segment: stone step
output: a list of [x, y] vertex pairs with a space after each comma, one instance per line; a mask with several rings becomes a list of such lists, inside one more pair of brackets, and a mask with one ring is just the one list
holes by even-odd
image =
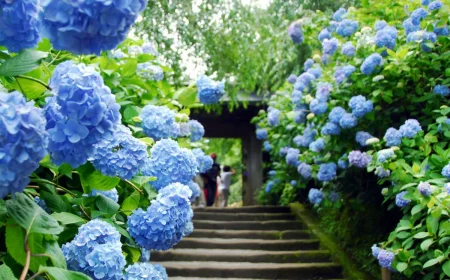
[[193, 233], [190, 234], [189, 237], [204, 238], [239, 238], [243, 239], [247, 238], [252, 239], [284, 239], [282, 240], [291, 239], [306, 239], [311, 237], [310, 231], [304, 230], [288, 230], [284, 231], [270, 230], [262, 230], [258, 231], [254, 230], [222, 230], [200, 229], [196, 228]]
[[285, 279], [323, 279], [338, 278], [342, 275], [340, 266], [334, 263], [309, 263], [287, 264], [282, 264], [266, 263], [262, 265], [259, 263], [237, 262], [159, 262], [164, 266], [171, 277], [177, 276], [192, 277], [205, 277], [230, 278]]
[[217, 229], [240, 230], [298, 230], [303, 228], [303, 226], [300, 222], [294, 221], [262, 221], [264, 222], [256, 221], [204, 221], [194, 220], [194, 229]]
[[197, 220], [225, 221], [262, 221], [283, 220], [295, 220], [295, 215], [288, 213], [228, 213], [206, 212], [195, 212], [194, 219]]
[[274, 240], [252, 239], [232, 239], [210, 238], [211, 239], [185, 237], [174, 247], [177, 249], [185, 248], [208, 249], [233, 249], [256, 250], [284, 251], [307, 250], [315, 250], [319, 248], [319, 241], [315, 239], [305, 239], [283, 240]]
[[208, 212], [231, 213], [291, 213], [291, 211], [289, 207], [279, 206], [247, 206], [245, 207], [238, 207], [234, 208], [230, 207], [223, 208], [209, 207], [193, 207], [195, 213], [196, 212]]
[[217, 249], [213, 250], [207, 249], [173, 249], [168, 251], [162, 252], [156, 251], [151, 253], [151, 260], [156, 262], [167, 261], [201, 261], [232, 262], [271, 263], [298, 263], [327, 262], [331, 261], [329, 252], [325, 250], [303, 251], [273, 251], [251, 250], [238, 250]]

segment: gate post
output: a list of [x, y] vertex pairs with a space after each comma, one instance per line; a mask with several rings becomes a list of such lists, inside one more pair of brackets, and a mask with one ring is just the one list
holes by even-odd
[[262, 154], [262, 148], [261, 141], [257, 140], [253, 127], [242, 139], [242, 149], [243, 161], [245, 168], [243, 176], [243, 206], [256, 205], [257, 203], [256, 194], [262, 186], [263, 182]]

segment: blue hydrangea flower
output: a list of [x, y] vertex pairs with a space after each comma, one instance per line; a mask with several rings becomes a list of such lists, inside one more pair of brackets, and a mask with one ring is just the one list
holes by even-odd
[[328, 54], [323, 54], [321, 57], [321, 63], [325, 65], [327, 65], [329, 62], [330, 55]]
[[393, 49], [395, 47], [397, 38], [398, 32], [396, 28], [391, 26], [387, 26], [382, 29], [378, 30], [375, 37], [375, 44], [379, 47], [385, 47], [389, 49]]
[[125, 57], [126, 55], [121, 49], [118, 49], [114, 50], [111, 52], [111, 56], [116, 59], [120, 59], [119, 60]]
[[287, 80], [290, 84], [294, 84], [296, 82], [297, 76], [293, 74], [289, 74], [291, 75], [287, 78]]
[[342, 117], [346, 112], [342, 107], [338, 106], [339, 107], [334, 107], [330, 112], [328, 116], [329, 123], [330, 122], [335, 124], [339, 124], [339, 123]]
[[47, 153], [47, 149], [49, 142], [48, 135], [45, 129], [46, 123], [42, 113], [42, 110], [34, 106], [34, 101], [27, 102], [22, 94], [16, 91], [11, 93], [0, 92], [0, 198], [3, 198], [9, 194], [13, 194], [17, 192], [21, 192], [29, 184], [29, 177], [35, 169], [39, 168], [39, 163]]
[[401, 144], [402, 138], [402, 133], [398, 130], [392, 127], [387, 130], [383, 139], [386, 141], [386, 145], [390, 147], [394, 146], [398, 146]]
[[381, 163], [383, 163], [388, 160], [394, 157], [395, 155], [394, 151], [391, 149], [384, 149], [377, 152], [377, 161]]
[[119, 199], [119, 197], [118, 192], [116, 188], [113, 188], [113, 189], [106, 191], [99, 190], [93, 189], [89, 194], [89, 196], [94, 196], [103, 195], [109, 198], [115, 202], [117, 203]]
[[340, 8], [333, 14], [332, 18], [334, 18], [332, 19], [338, 22], [342, 21], [343, 19], [347, 17], [348, 14], [346, 9], [344, 8]]
[[197, 81], [196, 83], [198, 91], [198, 97], [201, 103], [208, 105], [217, 103], [221, 99], [225, 92], [225, 86], [224, 82], [216, 82], [214, 81], [210, 78], [206, 76], [201, 76]]
[[413, 119], [409, 119], [402, 126], [401, 125], [399, 130], [403, 137], [412, 138], [414, 138], [422, 129], [419, 122], [417, 120]]
[[294, 144], [295, 142], [297, 146], [304, 147], [308, 147], [314, 140], [317, 134], [317, 131], [311, 127], [309, 126], [304, 130], [303, 135], [296, 139], [294, 137]]
[[49, 208], [48, 207], [45, 201], [40, 199], [37, 195], [35, 198], [34, 196], [34, 202], [45, 211], [50, 214], [51, 213], [51, 209]]
[[421, 3], [422, 5], [427, 6], [428, 6], [431, 1], [432, 0], [422, 0]]
[[313, 68], [309, 68], [307, 71], [307, 73], [311, 74], [317, 79], [321, 77], [322, 75], [322, 69], [319, 67], [315, 67]]
[[319, 82], [316, 86], [316, 99], [320, 101], [318, 102], [327, 102], [331, 92], [333, 89], [332, 85], [330, 83], [324, 82]]
[[340, 198], [340, 197], [339, 193], [338, 193], [334, 191], [330, 192], [328, 196], [330, 201], [333, 202], [335, 202], [339, 200]]
[[288, 33], [292, 40], [294, 44], [299, 44], [303, 43], [304, 39], [304, 37], [301, 25], [299, 22], [294, 22], [290, 24], [288, 28]]
[[441, 28], [435, 26], [433, 32], [438, 36], [448, 36], [450, 33], [448, 27], [449, 26], [445, 26]]
[[130, 265], [125, 269], [124, 280], [161, 280], [162, 278], [161, 274], [160, 273], [152, 264], [143, 262], [141, 263], [135, 263], [131, 265]]
[[349, 162], [352, 165], [359, 168], [363, 168], [367, 167], [371, 160], [371, 157], [369, 156], [364, 152], [362, 152], [357, 150], [355, 151], [351, 151], [348, 156]]
[[158, 271], [159, 272], [161, 276], [160, 280], [168, 280], [168, 276], [166, 270], [162, 265], [158, 264], [154, 264], [154, 269]]
[[328, 31], [331, 32], [335, 32], [339, 23], [339, 22], [332, 20], [331, 22], [330, 20], [330, 24], [327, 28]]
[[403, 21], [402, 25], [407, 35], [413, 32], [419, 31], [421, 28], [419, 24], [415, 24], [413, 23], [411, 18], [407, 18], [407, 19]]
[[291, 166], [297, 167], [299, 164], [299, 160], [298, 158], [300, 154], [300, 152], [298, 149], [292, 148], [288, 148], [287, 150], [286, 159], [286, 163]]
[[305, 179], [307, 180], [311, 178], [312, 174], [311, 176], [312, 170], [312, 166], [303, 162], [298, 165], [298, 166], [297, 170], [300, 175]]
[[363, 117], [368, 113], [370, 113], [373, 109], [373, 105], [372, 101], [368, 100], [363, 96], [362, 95], [358, 95], [351, 98], [349, 102], [349, 106], [352, 110], [352, 115], [358, 118], [362, 118]]
[[369, 75], [373, 73], [376, 70], [377, 66], [381, 66], [383, 63], [383, 59], [381, 55], [377, 53], [373, 53], [364, 60], [360, 68], [361, 72], [365, 75]]
[[445, 185], [444, 183], [444, 188], [448, 195], [449, 194], [450, 196], [450, 183], [446, 183]]
[[130, 28], [135, 22], [139, 15], [139, 13], [145, 9], [148, 0], [129, 0], [125, 2], [120, 2], [103, 0], [91, 1], [71, 1], [49, 0], [40, 2], [43, 9], [40, 15], [42, 26], [41, 30], [43, 37], [49, 38], [54, 48], [60, 50], [67, 50], [75, 54], [99, 54], [104, 51], [113, 49], [126, 38]]
[[438, 94], [442, 96], [449, 96], [450, 94], [450, 88], [448, 86], [444, 85], [436, 85], [433, 90], [434, 93], [437, 94]]
[[164, 188], [159, 191], [157, 198], [145, 211], [140, 208], [136, 210], [128, 217], [127, 226], [128, 231], [135, 241], [137, 245], [145, 249], [162, 250], [167, 250], [177, 244], [185, 234], [192, 220], [193, 214], [188, 198], [192, 193], [188, 187], [177, 183], [176, 186], [168, 186], [166, 191]]
[[268, 173], [269, 176], [275, 176], [276, 175], [276, 171], [274, 170], [270, 170]]
[[200, 148], [196, 148], [192, 150], [192, 152], [195, 157], [197, 163], [198, 169], [198, 170], [200, 173], [204, 173], [211, 168], [213, 164], [213, 159], [210, 157], [212, 156], [206, 155]]
[[264, 140], [268, 138], [268, 133], [267, 129], [261, 128], [256, 130], [256, 135], [257, 139], [262, 140]]
[[119, 124], [112, 138], [110, 139], [105, 139], [93, 146], [95, 147], [94, 152], [91, 158], [89, 159], [97, 170], [98, 170], [103, 174], [109, 176], [117, 176], [123, 179], [129, 180], [136, 175], [143, 165], [144, 161], [148, 156], [147, 148], [146, 144], [136, 138], [133, 137], [131, 131], [126, 126]]
[[375, 175], [376, 175], [380, 178], [385, 178], [390, 176], [390, 170], [386, 170], [382, 167], [378, 166], [380, 167], [377, 167], [375, 171]]
[[341, 156], [338, 160], [338, 164], [337, 164], [340, 169], [347, 169], [349, 167], [349, 163], [347, 157], [347, 155], [345, 154]]
[[450, 178], [450, 164], [447, 164], [442, 170], [441, 172], [442, 176], [449, 178]]
[[349, 113], [344, 113], [341, 118], [339, 122], [339, 126], [340, 124], [341, 128], [346, 129], [355, 127], [358, 123], [358, 119], [351, 114]]
[[280, 148], [280, 149], [279, 153], [280, 157], [284, 157], [286, 156], [288, 151], [290, 148], [291, 147], [288, 146], [284, 147]]
[[412, 201], [408, 199], [404, 199], [404, 197], [407, 193], [407, 191], [405, 191], [398, 193], [396, 196], [396, 202], [395, 202], [397, 206], [402, 208], [408, 205], [408, 204]]
[[304, 123], [306, 120], [307, 112], [304, 110], [297, 110], [299, 111], [295, 111], [294, 117], [294, 121], [298, 124]]
[[278, 126], [279, 124], [279, 120], [281, 112], [280, 110], [274, 108], [268, 112], [268, 117], [267, 115], [268, 122], [270, 126]]
[[320, 115], [324, 114], [327, 110], [328, 108], [328, 104], [325, 102], [321, 102], [317, 99], [313, 99], [310, 104], [310, 108], [311, 112], [315, 114], [316, 115]]
[[443, 5], [441, 1], [435, 1], [431, 2], [428, 6], [428, 10], [430, 11], [439, 10]]
[[314, 65], [314, 60], [310, 58], [308, 58], [304, 63], [304, 71], [306, 71]]
[[294, 180], [291, 180], [290, 183], [291, 186], [295, 187], [297, 184], [298, 183]]
[[273, 181], [268, 181], [266, 185], [265, 192], [268, 193], [270, 192], [275, 184]]
[[158, 52], [153, 44], [149, 42], [145, 42], [141, 47], [142, 53], [146, 54], [150, 54], [154, 56], [158, 56]]
[[303, 93], [299, 90], [294, 89], [294, 91], [292, 93], [291, 100], [294, 105], [298, 105], [301, 104], [303, 96]]
[[388, 26], [387, 22], [383, 20], [378, 20], [378, 22], [377, 20], [375, 24], [374, 28], [375, 26], [375, 31], [377, 31], [381, 30], [387, 26]]
[[164, 74], [163, 70], [160, 66], [154, 65], [150, 62], [143, 62], [145, 63], [141, 63], [137, 64], [137, 71], [136, 71], [138, 75], [147, 80], [159, 81], [164, 79]]
[[341, 48], [341, 53], [346, 56], [351, 57], [355, 56], [356, 50], [354, 46], [351, 42], [346, 42], [348, 43], [343, 44]]
[[336, 68], [336, 70], [334, 74], [335, 79], [337, 83], [337, 84], [341, 84], [349, 78], [350, 76], [356, 69], [354, 66], [350, 65], [346, 65], [346, 66]]
[[424, 196], [427, 197], [431, 195], [432, 194], [432, 190], [431, 185], [427, 182], [420, 182], [418, 186], [419, 193]]
[[269, 141], [264, 141], [263, 146], [263, 147], [266, 152], [270, 152], [272, 148], [272, 146]]
[[377, 257], [379, 262], [380, 266], [387, 268], [392, 268], [391, 266], [395, 256], [394, 253], [381, 249], [379, 252]]
[[333, 39], [325, 39], [322, 43], [323, 53], [329, 55], [333, 55], [338, 48], [339, 42], [336, 38], [331, 38]]
[[310, 87], [312, 81], [313, 81], [317, 78], [314, 75], [308, 72], [304, 72], [298, 77], [296, 83], [300, 83], [305, 85], [306, 87]]
[[40, 23], [38, 16], [39, 10], [39, 0], [14, 0], [16, 1], [0, 0], [0, 44], [6, 47], [11, 52], [18, 52], [23, 49], [36, 47], [41, 38], [39, 33]]
[[321, 164], [319, 168], [319, 172], [317, 174], [317, 179], [322, 182], [330, 181], [334, 179], [336, 176], [336, 171], [337, 167], [335, 163], [323, 163], [325, 164]]
[[156, 140], [158, 140], [175, 136], [173, 132], [172, 128], [175, 122], [175, 113], [167, 107], [163, 106], [147, 105], [143, 107], [140, 117], [142, 121], [141, 125], [146, 135]]
[[79, 228], [78, 233], [72, 241], [62, 246], [62, 251], [65, 257], [69, 269], [81, 272], [86, 274], [94, 279], [106, 279], [121, 280], [123, 276], [122, 272], [125, 266], [126, 262], [121, 249], [122, 245], [120, 241], [120, 233], [112, 226], [106, 222], [99, 220], [92, 220]]
[[355, 139], [357, 143], [361, 146], [366, 146], [366, 141], [371, 138], [373, 138], [374, 137], [367, 132], [361, 131], [360, 131], [356, 133], [356, 137]]
[[191, 142], [195, 142], [199, 141], [203, 138], [205, 131], [205, 130], [202, 124], [196, 120], [189, 120], [188, 123], [190, 130], [190, 138]]
[[432, 32], [428, 32], [421, 30], [410, 33], [407, 37], [407, 42], [417, 42], [421, 44], [421, 49], [426, 52], [430, 52], [431, 48], [426, 45], [427, 42], [435, 43], [437, 39], [437, 38], [436, 34]]
[[120, 106], [116, 103], [115, 98], [108, 87], [104, 85], [102, 77], [97, 73], [93, 67], [82, 64], [77, 65], [70, 61], [66, 61], [57, 66], [50, 81], [50, 86], [54, 96], [48, 99], [45, 109], [45, 114], [47, 121], [46, 129], [49, 133], [50, 137], [49, 149], [52, 160], [56, 164], [68, 163], [74, 168], [84, 164], [94, 151], [94, 145], [105, 139], [111, 139], [121, 118], [119, 110]]
[[355, 33], [357, 31], [358, 27], [358, 23], [359, 22], [346, 19], [345, 19], [341, 21], [337, 27], [336, 32], [338, 34], [343, 37], [349, 37]]
[[318, 36], [318, 40], [321, 42], [322, 42], [326, 39], [330, 39], [332, 38], [331, 34], [327, 28], [325, 28], [321, 30]]
[[421, 20], [425, 18], [428, 14], [428, 12], [423, 8], [419, 8], [415, 10], [411, 13], [410, 19], [411, 17], [411, 22], [415, 25], [419, 25]]
[[141, 255], [139, 261], [140, 262], [148, 262], [150, 261], [151, 251], [143, 248], [141, 248]]
[[309, 144], [309, 149], [314, 152], [318, 152], [317, 153], [321, 151], [325, 148], [325, 142], [323, 138], [318, 138], [318, 139]]
[[190, 150], [179, 147], [178, 143], [170, 139], [164, 139], [157, 142], [151, 149], [151, 156], [146, 162], [141, 171], [144, 176], [156, 176], [156, 181], [152, 182], [152, 186], [157, 190], [158, 190], [172, 183], [178, 182], [184, 184], [186, 184], [191, 181], [193, 177], [197, 174], [198, 170], [196, 157], [194, 155]]
[[321, 130], [321, 134], [324, 135], [339, 135], [341, 131], [339, 125], [336, 124], [331, 122], [327, 122], [322, 128]]
[[324, 195], [322, 191], [318, 189], [314, 188], [311, 188], [308, 194], [308, 198], [311, 203], [315, 205], [319, 205], [323, 200], [324, 199]]
[[196, 182], [192, 181], [190, 181], [187, 185], [192, 192], [192, 194], [189, 198], [189, 199], [191, 202], [193, 201], [200, 196], [200, 187]]

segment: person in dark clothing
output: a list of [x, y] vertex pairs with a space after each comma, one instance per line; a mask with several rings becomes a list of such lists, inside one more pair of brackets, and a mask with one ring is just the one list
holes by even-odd
[[213, 206], [213, 205], [215, 201], [217, 190], [217, 177], [220, 176], [220, 165], [216, 163], [216, 158], [217, 158], [216, 154], [212, 153], [211, 156], [214, 162], [212, 166], [209, 170], [206, 171], [205, 175], [206, 178], [205, 187], [207, 190], [207, 206]]

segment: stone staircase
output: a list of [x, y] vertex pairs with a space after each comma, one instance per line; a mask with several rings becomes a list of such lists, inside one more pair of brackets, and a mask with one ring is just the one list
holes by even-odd
[[287, 207], [271, 206], [254, 206], [238, 208], [194, 208], [194, 231], [189, 237], [185, 237], [174, 249], [164, 252], [151, 252], [151, 262], [162, 264], [167, 270], [170, 280], [222, 280], [298, 279], [335, 279], [342, 278], [342, 268], [337, 264], [332, 262], [328, 251], [321, 248], [319, 242], [300, 221], [296, 221], [294, 216]]

